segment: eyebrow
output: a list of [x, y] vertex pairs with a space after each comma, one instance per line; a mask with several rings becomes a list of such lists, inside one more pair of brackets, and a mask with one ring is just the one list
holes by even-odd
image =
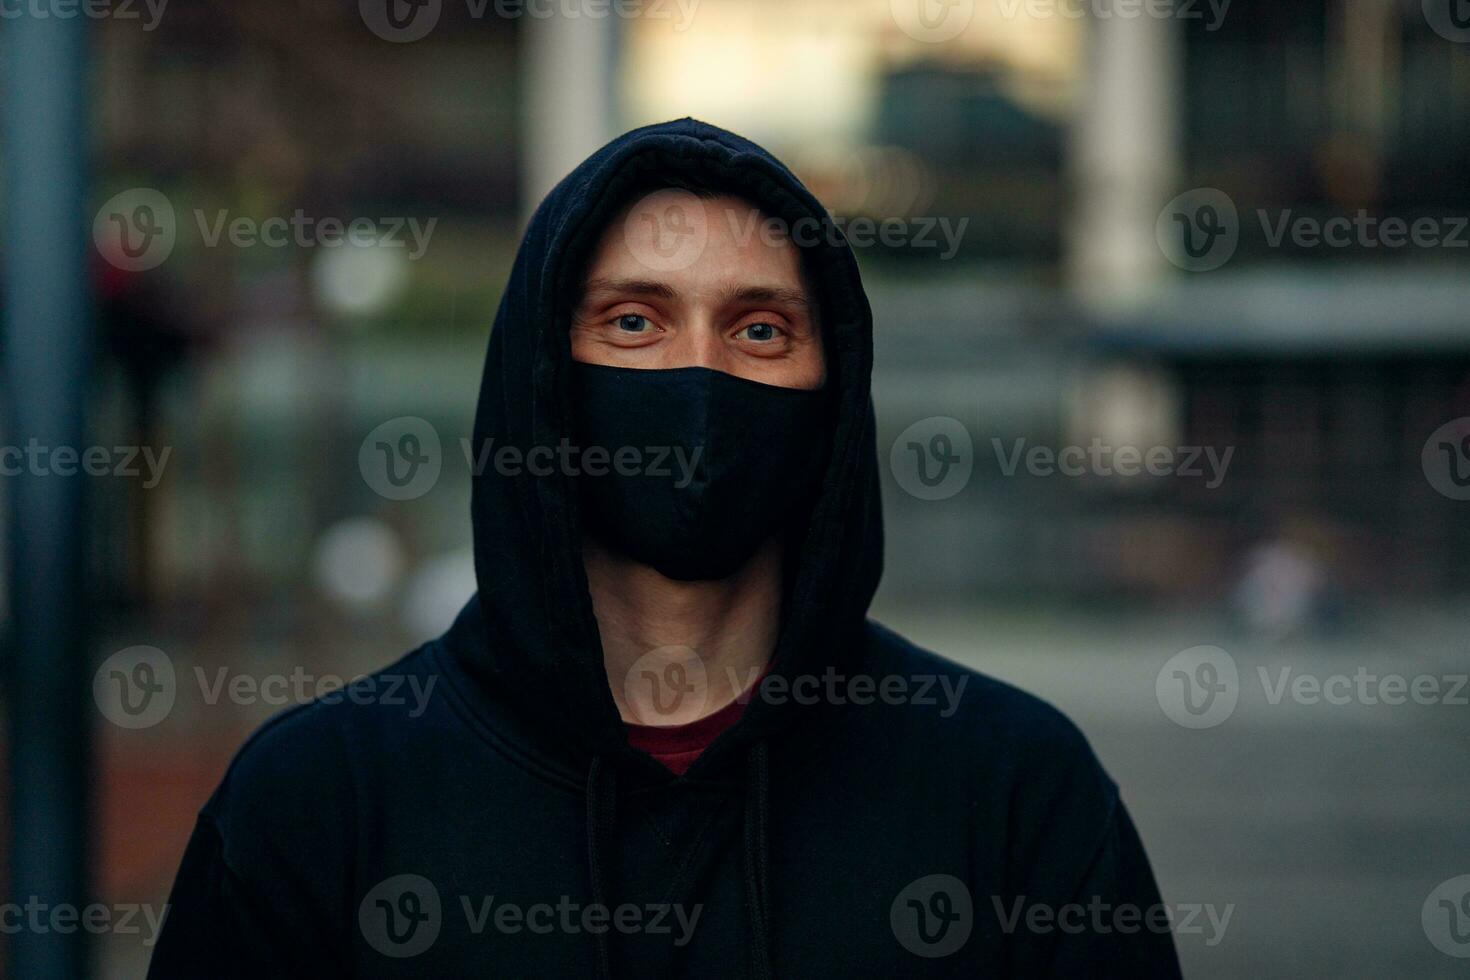
[[[807, 309], [812, 305], [804, 290], [772, 285], [752, 285], [748, 286], [730, 285], [720, 291], [720, 302], [777, 303]], [[608, 293], [649, 296], [670, 300], [678, 299], [678, 292], [666, 283], [643, 279], [616, 279], [599, 277], [588, 280], [583, 294]]]
[[664, 283], [652, 280], [632, 279], [612, 279], [599, 277], [590, 280], [585, 284], [584, 294], [601, 293], [613, 293], [650, 296], [671, 300], [677, 299], [677, 292], [670, 286]]
[[736, 286], [728, 287], [721, 291], [721, 299], [725, 302], [777, 303], [806, 309], [811, 305], [804, 291], [785, 287], [756, 285], [742, 287]]

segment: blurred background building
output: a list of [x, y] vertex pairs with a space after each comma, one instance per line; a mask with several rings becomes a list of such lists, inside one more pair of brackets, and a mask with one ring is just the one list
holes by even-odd
[[[165, 720], [134, 731], [98, 719], [96, 878], [104, 901], [162, 903], [193, 818], [243, 736], [281, 704], [207, 699], [203, 678], [371, 671], [444, 628], [474, 587], [468, 535], [469, 437], [484, 343], [525, 218], [547, 187], [609, 137], [636, 125], [690, 114], [756, 139], [787, 161], [849, 229], [892, 227], [856, 248], [876, 310], [878, 406], [889, 554], [879, 613], [919, 641], [1051, 698], [1079, 719], [1134, 808], [1168, 901], [1236, 905], [1222, 942], [1179, 936], [1187, 976], [1452, 976], [1460, 964], [1426, 939], [1420, 904], [1438, 882], [1470, 871], [1465, 707], [1269, 704], [1256, 670], [1438, 674], [1468, 669], [1470, 444], [1434, 434], [1470, 408], [1470, 28], [1434, 0], [1180, 0], [1155, 17], [1128, 0], [656, 0], [619, 17], [593, 2], [197, 1], [91, 23], [98, 370], [92, 417], [96, 445], [169, 447], [161, 477], [91, 481], [96, 660], [140, 643], [166, 652], [179, 676], [179, 695]], [[1173, 653], [1218, 644], [1241, 662], [1241, 709], [1217, 730], [1188, 731], [1159, 712], [1154, 676]], [[402, 501], [377, 493], [358, 465], [369, 432], [405, 415], [427, 420], [441, 439], [442, 472], [430, 492]], [[1047, 472], [1014, 454], [1093, 445], [1197, 451], [1200, 475]], [[233, 242], [230, 222], [295, 216], [400, 226], [404, 245]], [[963, 426], [969, 478], [944, 497], [913, 492], [902, 461], [945, 418]], [[154, 264], [106, 230], [109, 214], [131, 215], [161, 194], [168, 253]], [[99, 976], [141, 977], [149, 950], [137, 936], [107, 934], [96, 945]], [[1392, 246], [1389, 219], [1426, 234]], [[1354, 225], [1330, 244], [1319, 231], [1344, 218]]]

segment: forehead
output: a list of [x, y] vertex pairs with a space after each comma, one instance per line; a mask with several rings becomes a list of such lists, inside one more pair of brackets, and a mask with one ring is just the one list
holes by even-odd
[[756, 276], [773, 284], [803, 289], [802, 255], [780, 223], [762, 212], [754, 203], [732, 195], [701, 197], [684, 190], [657, 190], [637, 198], [607, 224], [593, 252], [585, 279], [604, 278], [611, 275], [634, 276], [690, 287], [709, 281]]

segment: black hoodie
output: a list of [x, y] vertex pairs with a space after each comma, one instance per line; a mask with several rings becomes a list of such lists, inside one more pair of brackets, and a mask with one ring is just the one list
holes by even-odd
[[[849, 247], [826, 233], [809, 236], [803, 257], [819, 293], [836, 417], [820, 491], [788, 561], [782, 624], [769, 674], [743, 714], [679, 777], [630, 747], [608, 686], [583, 565], [575, 480], [489, 466], [474, 479], [472, 512], [478, 591], [448, 632], [341, 695], [283, 712], [249, 739], [203, 810], [182, 862], [149, 975], [157, 980], [239, 977], [611, 977], [1178, 976], [1177, 960], [1148, 863], [1117, 791], [1072, 723], [1037, 699], [919, 649], [865, 617], [883, 565], [879, 481], [870, 390], [872, 318]], [[756, 144], [688, 118], [631, 132], [603, 148], [560, 183], [532, 217], [488, 342], [473, 444], [554, 447], [571, 432], [568, 322], [590, 246], [632, 193], [687, 176], [748, 198], [770, 216], [811, 227], [827, 213], [786, 168]]]

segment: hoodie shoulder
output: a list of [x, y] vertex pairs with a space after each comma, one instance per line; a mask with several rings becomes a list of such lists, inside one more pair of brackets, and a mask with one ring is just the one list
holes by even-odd
[[219, 786], [200, 814], [218, 828], [228, 864], [246, 866], [259, 855], [237, 852], [240, 848], [268, 846], [275, 831], [301, 840], [315, 827], [327, 838], [341, 837], [341, 820], [350, 810], [365, 759], [374, 747], [403, 743], [408, 726], [427, 721], [432, 699], [439, 697], [436, 674], [424, 646], [386, 666], [312, 700], [283, 710], [256, 729], [237, 751]]
[[947, 678], [954, 688], [963, 682], [964, 690], [951, 706], [955, 708], [950, 714], [980, 721], [998, 729], [997, 734], [1045, 740], [1052, 749], [1072, 752], [1090, 750], [1082, 733], [1066, 715], [1044, 699], [984, 673], [964, 666], [933, 651], [920, 647], [886, 626], [871, 620], [867, 624], [868, 659], [878, 672], [914, 676], [931, 675], [937, 678]]
[[345, 977], [348, 973], [355, 935], [343, 911], [353, 905], [354, 860], [362, 845], [361, 792], [378, 746], [404, 740], [404, 720], [418, 702], [403, 693], [418, 678], [417, 690], [425, 690], [423, 648], [391, 665], [310, 701], [283, 711], [261, 725], [240, 748], [210, 800], [202, 808], [169, 897], [169, 913], [150, 966], [149, 980], [202, 977], [235, 978], [273, 976]]
[[920, 692], [929, 677], [938, 696], [926, 702], [915, 697], [883, 712], [854, 711], [857, 738], [904, 780], [907, 793], [934, 801], [968, 826], [976, 854], [984, 855], [1003, 892], [1047, 897], [1056, 906], [1083, 894], [1144, 896], [1155, 895], [1150, 871], [1117, 789], [1079, 728], [1053, 705], [1014, 686], [962, 666], [915, 645], [885, 627], [870, 622], [866, 642], [867, 669], [882, 678], [901, 677], [910, 691]]
[[1117, 787], [1102, 767], [1084, 734], [1064, 713], [1038, 696], [916, 645], [885, 626], [869, 620], [866, 636], [868, 669], [880, 678], [898, 677], [914, 696], [900, 705], [898, 731], [916, 743], [911, 748], [943, 758], [954, 756], [957, 764], [973, 772], [978, 765], [987, 779], [1000, 779], [1016, 794], [1041, 801], [1065, 797], [1101, 822], [1109, 820], [1118, 799]]

